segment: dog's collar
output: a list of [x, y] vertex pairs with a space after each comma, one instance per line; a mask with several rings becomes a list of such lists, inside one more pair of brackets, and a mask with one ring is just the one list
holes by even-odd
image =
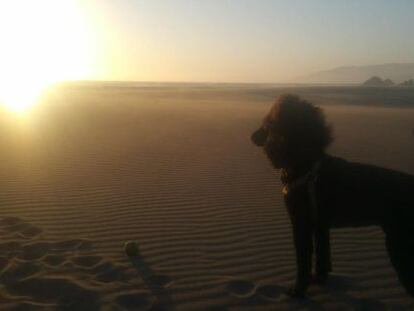
[[[286, 182], [284, 185], [283, 190], [283, 194], [286, 195], [292, 190], [298, 187], [308, 183], [312, 181], [313, 184], [317, 179], [321, 163], [321, 161], [317, 161], [307, 173], [294, 180], [290, 182]], [[287, 174], [285, 170], [282, 171], [282, 177], [284, 175], [283, 174]]]
[[317, 201], [316, 186], [316, 181], [317, 181], [321, 164], [321, 161], [317, 161], [308, 172], [290, 183], [286, 183], [283, 189], [283, 193], [286, 197], [289, 193], [289, 192], [303, 185], [305, 185], [307, 189], [309, 195], [309, 199], [311, 216], [312, 223], [315, 224], [318, 222], [318, 214], [319, 214]]

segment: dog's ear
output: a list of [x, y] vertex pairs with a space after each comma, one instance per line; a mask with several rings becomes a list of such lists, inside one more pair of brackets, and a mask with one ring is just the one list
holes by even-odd
[[252, 134], [251, 139], [254, 144], [260, 147], [264, 146], [265, 143], [267, 139], [267, 134], [268, 136], [267, 130], [261, 127]]

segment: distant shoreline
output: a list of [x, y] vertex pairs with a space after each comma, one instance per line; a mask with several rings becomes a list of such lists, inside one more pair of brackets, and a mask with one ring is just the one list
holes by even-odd
[[360, 85], [356, 83], [345, 83], [341, 84], [337, 83], [256, 83], [220, 82], [165, 82], [143, 81], [111, 81], [89, 80], [81, 80], [77, 81], [65, 81], [57, 83], [55, 85], [72, 86], [90, 86], [123, 87], [208, 87], [240, 88], [244, 87], [248, 88], [289, 87], [355, 87]]

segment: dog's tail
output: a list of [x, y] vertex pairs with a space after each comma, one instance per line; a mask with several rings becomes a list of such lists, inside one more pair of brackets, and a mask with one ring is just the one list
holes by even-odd
[[414, 298], [414, 230], [409, 230], [402, 228], [395, 229], [386, 231], [386, 245], [387, 249], [391, 262], [397, 273], [400, 281], [410, 295]]

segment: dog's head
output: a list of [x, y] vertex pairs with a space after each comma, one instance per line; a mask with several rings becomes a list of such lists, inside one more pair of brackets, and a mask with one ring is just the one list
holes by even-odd
[[263, 147], [265, 152], [275, 168], [285, 168], [314, 161], [318, 159], [324, 154], [325, 150], [332, 140], [331, 132], [331, 128], [326, 124], [324, 115], [321, 109], [302, 99], [295, 95], [290, 94], [286, 94], [278, 97], [268, 114], [266, 115], [260, 128], [252, 134], [252, 141], [258, 146]]

